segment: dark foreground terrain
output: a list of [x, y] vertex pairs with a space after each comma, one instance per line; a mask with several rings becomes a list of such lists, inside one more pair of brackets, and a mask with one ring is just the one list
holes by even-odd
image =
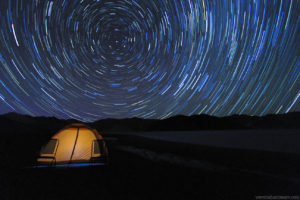
[[136, 199], [249, 199], [257, 199], [261, 196], [290, 196], [294, 199], [299, 199], [300, 189], [300, 154], [271, 152], [252, 150], [248, 150], [214, 147], [196, 144], [188, 144], [158, 140], [125, 134], [103, 134], [107, 140], [111, 159], [110, 166], [102, 166], [71, 168], [32, 168], [36, 157], [42, 144], [54, 133], [50, 131], [41, 133], [36, 131], [8, 135], [1, 133], [0, 148], [0, 168], [0, 199], [93, 199]]
[[[110, 155], [110, 166], [102, 166], [71, 168], [34, 168], [41, 146], [47, 142], [51, 136], [66, 125], [75, 121], [41, 117], [37, 118], [12, 113], [0, 116], [0, 200], [13, 199], [128, 199], [132, 200], [155, 199], [226, 199], [230, 200], [237, 199], [243, 200], [250, 199], [270, 199], [271, 195], [278, 199], [299, 199], [300, 191], [300, 155], [299, 151], [300, 141], [298, 136], [300, 112], [283, 115], [267, 116], [263, 117], [233, 116], [226, 118], [220, 118], [205, 116], [195, 116], [188, 118], [180, 116], [161, 121], [157, 120], [128, 119], [122, 120], [104, 120], [89, 124], [98, 129], [107, 141]], [[177, 130], [203, 130], [207, 131], [200, 133], [186, 133], [182, 134]], [[138, 133], [133, 131], [155, 131], [157, 132]], [[236, 129], [248, 129], [241, 133]], [[227, 130], [223, 132], [215, 132], [215, 130]], [[274, 134], [277, 129], [282, 129], [278, 133]], [[121, 130], [126, 132], [117, 132]]]

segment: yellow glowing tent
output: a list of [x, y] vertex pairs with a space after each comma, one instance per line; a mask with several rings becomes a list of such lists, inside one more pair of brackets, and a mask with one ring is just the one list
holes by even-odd
[[108, 160], [108, 152], [105, 141], [104, 142], [103, 138], [96, 129], [92, 129], [84, 124], [76, 123], [68, 126], [61, 130], [53, 136], [47, 144], [41, 149], [40, 156], [37, 160], [39, 164], [54, 165], [62, 164], [79, 163], [101, 163], [106, 164]]

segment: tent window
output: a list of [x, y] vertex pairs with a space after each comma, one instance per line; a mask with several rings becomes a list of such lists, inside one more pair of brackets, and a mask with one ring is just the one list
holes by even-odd
[[54, 154], [55, 149], [57, 141], [57, 139], [52, 139], [47, 143], [48, 144], [44, 146], [41, 151], [41, 154]]
[[103, 152], [103, 146], [104, 144], [102, 140], [94, 140], [94, 146], [93, 144], [94, 148], [94, 154], [102, 154]]

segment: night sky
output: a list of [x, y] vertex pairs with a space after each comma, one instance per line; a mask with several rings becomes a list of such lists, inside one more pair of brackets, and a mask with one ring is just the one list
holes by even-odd
[[121, 118], [134, 117], [163, 119], [180, 114], [188, 115], [201, 114], [224, 116], [235, 114], [262, 115], [273, 113], [283, 113], [300, 110], [299, 100], [300, 90], [300, 0], [279, 0], [275, 1], [201, 0], [0, 0], [0, 113], [15, 112], [37, 116], [55, 116], [61, 118], [73, 118], [85, 121], [92, 121], [104, 118]]

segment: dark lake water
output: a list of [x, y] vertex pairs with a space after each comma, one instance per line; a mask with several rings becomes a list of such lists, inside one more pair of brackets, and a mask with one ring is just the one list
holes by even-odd
[[162, 140], [167, 141], [187, 143], [192, 144], [197, 144], [211, 146], [244, 149], [262, 150], [267, 151], [278, 152], [295, 153], [300, 154], [300, 130], [290, 130], [284, 129], [286, 130], [228, 130], [216, 131], [212, 130], [202, 131], [172, 131], [150, 132], [128, 132], [124, 133], [116, 132], [109, 134], [121, 134], [136, 135], [154, 139]]

